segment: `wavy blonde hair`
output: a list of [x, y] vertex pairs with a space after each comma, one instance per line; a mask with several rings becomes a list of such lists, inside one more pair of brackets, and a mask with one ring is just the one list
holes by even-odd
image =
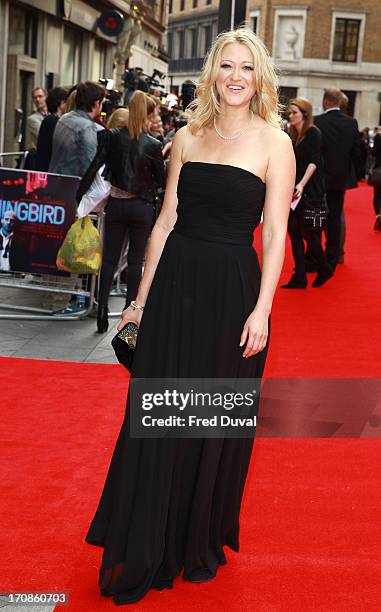
[[265, 120], [268, 124], [278, 128], [282, 128], [282, 119], [279, 112], [278, 85], [278, 80], [272, 60], [267, 49], [261, 40], [248, 26], [244, 25], [234, 30], [221, 33], [217, 36], [205, 60], [199, 82], [196, 88], [196, 98], [188, 107], [193, 113], [189, 125], [193, 134], [210, 123], [214, 117], [221, 112], [218, 92], [215, 84], [220, 65], [222, 50], [228, 43], [239, 43], [244, 45], [250, 50], [253, 57], [256, 86], [257, 90], [250, 103], [250, 110]]

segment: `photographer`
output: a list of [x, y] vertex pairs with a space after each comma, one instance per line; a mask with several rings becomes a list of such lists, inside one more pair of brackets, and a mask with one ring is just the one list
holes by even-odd
[[165, 188], [165, 177], [164, 166], [160, 143], [148, 134], [150, 125], [155, 108], [155, 103], [144, 92], [136, 91], [131, 98], [129, 106], [128, 127], [117, 129], [107, 130], [99, 134], [97, 153], [81, 182], [77, 195], [78, 203], [90, 187], [99, 168], [105, 163], [104, 177], [112, 184], [111, 194], [106, 209], [103, 249], [103, 261], [100, 276], [98, 316], [97, 321], [98, 332], [102, 333], [108, 330], [108, 299], [114, 275], [120, 256], [126, 234], [129, 234], [126, 304], [134, 299], [141, 279], [143, 259], [148, 239], [153, 225], [156, 190], [156, 186]]

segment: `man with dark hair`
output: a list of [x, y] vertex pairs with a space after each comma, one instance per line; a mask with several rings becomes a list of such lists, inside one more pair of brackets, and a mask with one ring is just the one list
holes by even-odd
[[28, 116], [26, 123], [26, 148], [36, 148], [39, 130], [42, 122], [48, 113], [47, 104], [46, 106], [47, 93], [45, 89], [41, 87], [37, 87], [32, 90], [32, 99], [35, 106], [35, 110], [32, 114]]
[[97, 132], [103, 128], [94, 120], [100, 114], [103, 100], [105, 96], [105, 88], [96, 83], [84, 82], [79, 84], [76, 90], [75, 109], [63, 115], [57, 122], [53, 137], [52, 157], [49, 166], [49, 172], [66, 175], [82, 177], [95, 156], [97, 149]]
[[340, 245], [341, 223], [345, 191], [347, 187], [351, 169], [351, 161], [353, 160], [355, 164], [359, 158], [361, 145], [357, 120], [343, 113], [340, 109], [343, 97], [342, 92], [336, 88], [329, 88], [324, 91], [323, 104], [324, 113], [314, 118], [315, 125], [320, 129], [323, 139], [323, 155], [328, 211], [326, 253], [328, 262], [334, 270], [340, 258]]
[[52, 144], [54, 131], [59, 118], [63, 114], [68, 94], [67, 89], [60, 87], [56, 87], [49, 91], [46, 102], [49, 113], [42, 121], [37, 142], [36, 160], [35, 169], [38, 171], [43, 171], [47, 173], [52, 153]]
[[103, 100], [105, 96], [105, 88], [99, 84], [94, 82], [88, 81], [81, 83], [77, 86], [76, 93], [75, 104], [76, 102], [76, 109], [85, 111], [89, 113], [92, 112], [95, 103]]

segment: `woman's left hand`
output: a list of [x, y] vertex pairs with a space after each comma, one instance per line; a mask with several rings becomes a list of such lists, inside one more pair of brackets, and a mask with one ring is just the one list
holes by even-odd
[[304, 186], [300, 181], [295, 187], [295, 188], [294, 192], [297, 197], [301, 196], [303, 194]]
[[263, 350], [266, 345], [268, 337], [268, 314], [258, 311], [254, 309], [245, 322], [241, 336], [240, 347], [247, 343], [242, 356], [246, 358], [254, 355]]

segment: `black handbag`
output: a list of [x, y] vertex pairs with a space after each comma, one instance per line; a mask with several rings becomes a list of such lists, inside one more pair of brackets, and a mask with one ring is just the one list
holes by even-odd
[[131, 370], [134, 357], [138, 331], [139, 327], [133, 322], [128, 322], [122, 329], [122, 330], [115, 335], [111, 343], [118, 361], [131, 373]]
[[303, 194], [302, 201], [302, 215], [303, 223], [306, 228], [312, 229], [321, 230], [325, 227], [327, 222], [328, 210], [327, 203], [325, 194], [322, 200], [314, 200]]

